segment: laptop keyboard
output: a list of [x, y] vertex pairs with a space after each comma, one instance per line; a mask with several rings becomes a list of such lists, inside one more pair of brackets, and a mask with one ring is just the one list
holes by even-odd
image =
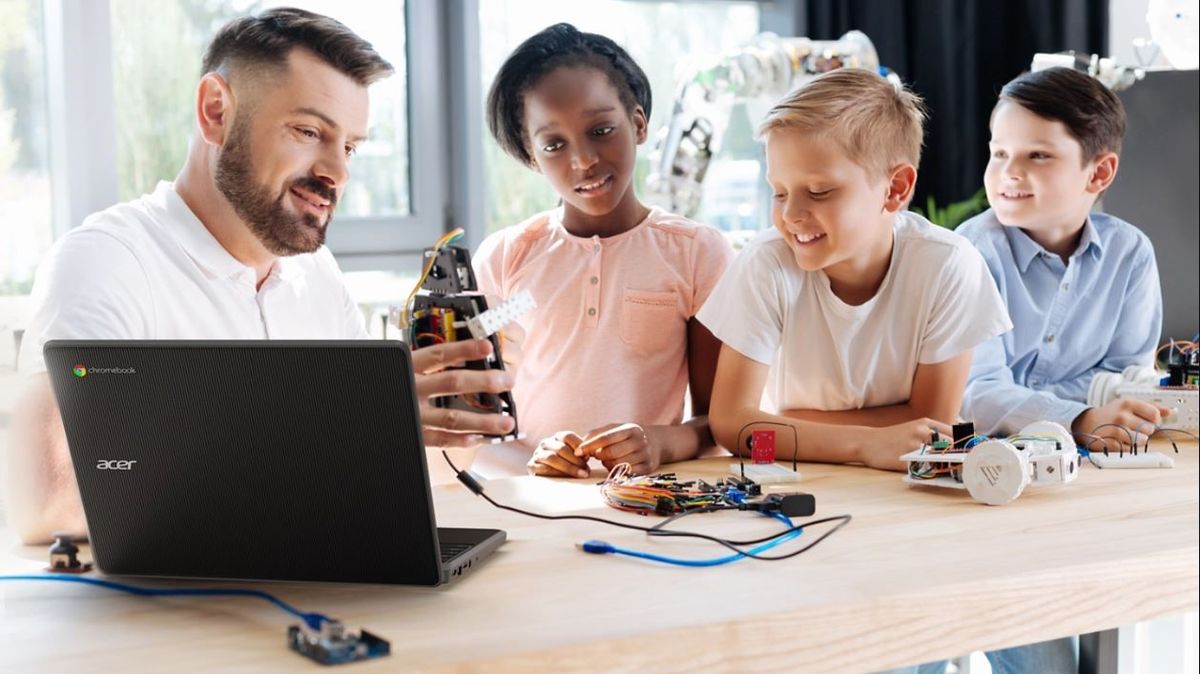
[[441, 543], [440, 546], [441, 561], [446, 562], [471, 548], [472, 546], [468, 544], [459, 544]]

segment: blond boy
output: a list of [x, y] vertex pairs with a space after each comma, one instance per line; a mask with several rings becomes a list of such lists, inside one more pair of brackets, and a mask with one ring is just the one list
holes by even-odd
[[[870, 71], [846, 68], [817, 77], [778, 103], [758, 128], [766, 146], [767, 178], [773, 190], [773, 227], [742, 251], [697, 316], [723, 342], [709, 415], [715, 438], [724, 446], [744, 453], [748, 431], [774, 429], [784, 458], [796, 451], [800, 460], [860, 464], [899, 471], [901, 456], [956, 419], [975, 346], [1012, 328], [1006, 310], [981, 256], [967, 241], [904, 210], [913, 195], [922, 142], [924, 113], [919, 97]], [[761, 404], [765, 388], [771, 405]]]

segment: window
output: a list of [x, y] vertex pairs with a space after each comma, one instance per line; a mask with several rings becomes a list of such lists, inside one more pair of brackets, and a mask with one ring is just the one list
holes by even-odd
[[335, 0], [302, 0], [257, 2], [223, 0], [201, 3], [185, 0], [111, 0], [114, 100], [117, 112], [118, 194], [121, 201], [152, 191], [156, 181], [173, 179], [183, 163], [194, 125], [192, 104], [204, 49], [218, 28], [232, 18], [279, 5], [295, 6], [337, 18], [369, 42], [396, 67], [396, 74], [372, 86], [369, 141], [361, 144], [351, 164], [352, 178], [338, 208], [340, 218], [406, 216], [412, 213], [410, 201], [405, 2], [348, 3]]
[[[53, 240], [47, 123], [41, 0], [6, 0], [0, 3], [0, 295], [23, 295], [28, 293], [37, 264]], [[0, 324], [5, 323], [5, 316], [0, 315]], [[8, 334], [0, 334], [0, 339], [8, 339]]]
[[[480, 54], [483, 97], [505, 57], [525, 39], [551, 24], [564, 20], [587, 32], [601, 33], [622, 45], [646, 72], [655, 93], [648, 142], [639, 149], [639, 160], [635, 172], [635, 185], [643, 185], [649, 169], [647, 155], [658, 131], [667, 122], [678, 79], [686, 75], [690, 63], [748, 44], [760, 30], [760, 10], [756, 2], [659, 2], [602, 0], [586, 3], [565, 3], [560, 0], [488, 0], [479, 3]], [[703, 201], [694, 219], [726, 229], [756, 229], [766, 221], [761, 173], [761, 150], [753, 138], [748, 119], [739, 105], [734, 112], [721, 149], [710, 165]], [[559, 200], [542, 178], [503, 153], [485, 130], [483, 154], [486, 195], [485, 225], [488, 233], [519, 222], [537, 212], [553, 207]]]

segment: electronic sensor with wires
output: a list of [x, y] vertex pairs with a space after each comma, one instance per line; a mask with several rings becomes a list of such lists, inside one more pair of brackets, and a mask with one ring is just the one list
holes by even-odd
[[[487, 339], [492, 345], [492, 353], [486, 358], [465, 363], [459, 369], [483, 370], [504, 368], [500, 330], [537, 305], [527, 291], [490, 310], [486, 298], [479, 292], [468, 250], [451, 244], [462, 237], [462, 230], [458, 229], [445, 236], [424, 252], [425, 264], [420, 278], [403, 307], [394, 307], [389, 313], [391, 322], [401, 328], [407, 342], [413, 349], [473, 339]], [[438, 407], [510, 416], [518, 420], [511, 392], [491, 393], [482, 392], [434, 397], [430, 403]], [[514, 428], [509, 434], [486, 437], [494, 444], [523, 437], [514, 422]]]
[[341, 622], [330, 620], [322, 624], [320, 628], [315, 630], [305, 625], [293, 625], [289, 627], [287, 639], [289, 648], [308, 658], [325, 665], [335, 665], [387, 656], [391, 653], [389, 642], [365, 630], [347, 629]]
[[[801, 480], [801, 476], [796, 467], [796, 453], [793, 449], [793, 468], [789, 469], [776, 463], [776, 431], [757, 429], [746, 435], [745, 446], [750, 455], [752, 463], [748, 465], [743, 460], [729, 466], [729, 472], [759, 484], [776, 484], [797, 482]], [[752, 422], [742, 429], [742, 432], [751, 425], [764, 422]], [[798, 442], [793, 428], [793, 443]]]

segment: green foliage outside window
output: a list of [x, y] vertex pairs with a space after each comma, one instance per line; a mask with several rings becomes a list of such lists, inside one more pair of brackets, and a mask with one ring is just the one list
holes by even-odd
[[968, 219], [986, 210], [989, 206], [984, 187], [979, 190], [966, 200], [951, 203], [941, 207], [937, 205], [933, 196], [929, 196], [924, 209], [914, 206], [911, 210], [923, 216], [931, 222], [948, 229], [953, 230]]

